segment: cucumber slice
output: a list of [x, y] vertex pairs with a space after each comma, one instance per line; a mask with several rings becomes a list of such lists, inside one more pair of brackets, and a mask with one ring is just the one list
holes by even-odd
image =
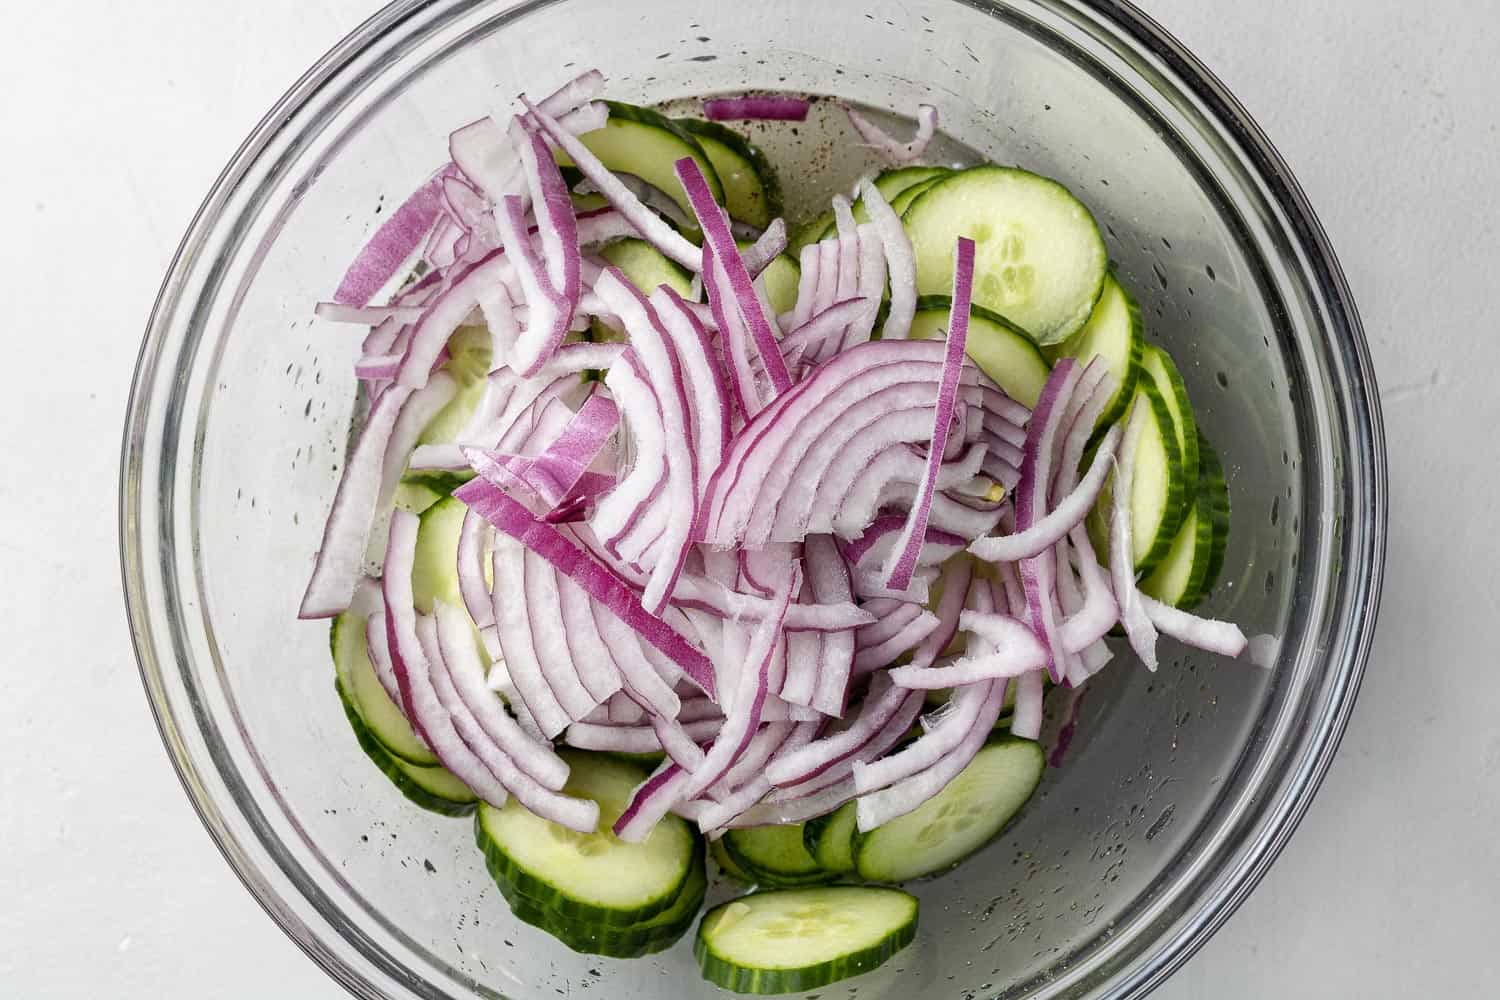
[[448, 495], [430, 507], [420, 516], [412, 578], [415, 606], [422, 614], [431, 614], [434, 598], [459, 607], [464, 606], [458, 578], [457, 559], [458, 542], [467, 508], [462, 501]]
[[1102, 412], [1096, 426], [1097, 434], [1121, 419], [1133, 396], [1142, 370], [1145, 345], [1143, 325], [1138, 305], [1112, 275], [1107, 275], [1100, 297], [1086, 324], [1058, 348], [1057, 355], [1074, 357], [1086, 364], [1097, 356], [1102, 358], [1115, 378], [1116, 394]]
[[1208, 561], [1200, 591], [1186, 607], [1193, 607], [1211, 593], [1222, 571], [1230, 528], [1231, 504], [1227, 482], [1219, 456], [1200, 432], [1199, 439], [1200, 465], [1200, 496], [1208, 496], [1207, 514], [1212, 523], [1212, 540]]
[[484, 853], [489, 871], [509, 897], [512, 893], [571, 921], [610, 926], [628, 926], [654, 917], [673, 905], [701, 855], [697, 836], [679, 816], [666, 816], [640, 844], [626, 843], [615, 837], [610, 828], [629, 802], [632, 791], [646, 776], [644, 769], [594, 754], [563, 752], [572, 771], [562, 793], [596, 800], [600, 808], [599, 830], [585, 836], [536, 816], [512, 799], [499, 809], [482, 803], [476, 818], [476, 841]]
[[855, 837], [855, 863], [860, 877], [873, 881], [901, 882], [948, 869], [985, 845], [998, 834], [1035, 791], [1044, 769], [1045, 758], [1039, 743], [1006, 735], [991, 737], [972, 762], [937, 795], [912, 812]]
[[[1042, 352], [1031, 339], [1000, 316], [980, 306], [971, 306], [966, 354], [1012, 398], [1028, 407], [1034, 408], [1049, 375], [1050, 367]], [[910, 335], [912, 339], [946, 338], [951, 308], [951, 297], [934, 295], [918, 299]]]
[[790, 312], [795, 306], [800, 278], [800, 265], [796, 259], [784, 252], [772, 260], [763, 271], [759, 279], [763, 284], [767, 300], [773, 311], [779, 314]]
[[576, 215], [581, 215], [601, 210], [608, 207], [611, 203], [603, 195], [596, 192], [592, 192], [585, 194], [569, 194]]
[[394, 497], [394, 508], [416, 514], [420, 514], [446, 495], [448, 491], [440, 491], [423, 482], [402, 480], [398, 485]]
[[552, 910], [513, 893], [508, 899], [513, 914], [523, 921], [547, 932], [576, 952], [620, 958], [635, 958], [665, 950], [674, 944], [690, 929], [706, 895], [707, 877], [700, 844], [687, 879], [673, 904], [651, 919], [626, 926], [599, 925], [566, 918]]
[[[658, 189], [674, 201], [689, 220], [694, 218], [692, 207], [674, 172], [674, 162], [684, 157], [692, 157], [701, 169], [716, 201], [724, 203], [724, 187], [710, 159], [692, 134], [670, 119], [651, 109], [612, 101], [604, 101], [609, 110], [609, 119], [603, 128], [580, 135], [580, 140], [610, 171], [632, 175]], [[561, 166], [572, 166], [571, 161], [559, 150], [553, 153]]]
[[461, 781], [441, 767], [419, 767], [391, 755], [365, 724], [341, 680], [336, 680], [336, 688], [347, 719], [361, 748], [369, 758], [409, 801], [428, 811], [449, 816], [462, 816], [474, 811], [477, 799]]
[[1105, 247], [1091, 213], [1064, 187], [1057, 182], [1017, 168], [980, 166], [953, 174], [922, 193], [906, 211], [904, 222], [916, 253], [918, 294], [945, 294], [952, 286], [954, 245], [958, 236], [968, 236], [976, 241], [974, 302], [1001, 314], [1043, 346], [1063, 341], [1085, 324], [1100, 293], [1108, 264]]
[[[949, 176], [955, 172], [950, 168], [941, 166], [910, 166], [883, 170], [874, 180], [874, 185], [889, 202], [909, 190], [923, 183]], [[860, 221], [868, 221], [868, 214], [862, 214], [856, 209], [856, 218]]]
[[402, 711], [390, 698], [377, 676], [368, 654], [365, 617], [346, 611], [335, 618], [331, 627], [330, 642], [339, 683], [366, 727], [390, 755], [419, 767], [433, 767], [439, 760], [417, 736]]
[[[1151, 574], [1170, 549], [1185, 516], [1188, 501], [1174, 424], [1169, 410], [1152, 378], [1143, 377], [1138, 382], [1133, 404], [1150, 407], [1150, 417], [1137, 449], [1131, 503], [1133, 561], [1136, 572], [1143, 577]], [[1088, 531], [1097, 552], [1107, 551], [1113, 491], [1108, 483], [1089, 518]]]
[[479, 326], [465, 326], [458, 329], [450, 338], [448, 344], [449, 357], [443, 367], [457, 380], [459, 388], [452, 400], [434, 416], [419, 438], [418, 444], [447, 443], [455, 440], [469, 421], [484, 392], [491, 359], [490, 334], [486, 328]]
[[779, 994], [811, 990], [876, 968], [914, 940], [918, 916], [918, 899], [898, 890], [878, 887], [838, 886], [753, 893], [711, 909], [700, 923], [694, 950], [705, 979], [727, 990], [747, 994]]
[[691, 118], [679, 118], [676, 123], [693, 135], [716, 170], [724, 189], [724, 205], [731, 218], [763, 230], [782, 212], [780, 185], [774, 170], [763, 152], [734, 130], [714, 122]]
[[806, 822], [803, 831], [804, 845], [820, 867], [831, 872], [850, 873], [855, 870], [853, 854], [853, 838], [856, 831], [856, 804], [852, 800], [829, 814]]
[[721, 841], [732, 859], [754, 882], [767, 885], [796, 886], [828, 881], [833, 875], [819, 866], [804, 844], [803, 824], [786, 824], [734, 829], [726, 832]]
[[1196, 495], [1199, 470], [1199, 458], [1198, 435], [1195, 418], [1182, 377], [1169, 355], [1160, 347], [1149, 345], [1144, 349], [1143, 360], [1144, 373], [1153, 379], [1172, 417], [1176, 437], [1182, 460], [1184, 488], [1189, 499]]
[[913, 202], [924, 192], [953, 171], [945, 171], [944, 173], [922, 181], [911, 186], [900, 192], [890, 199], [891, 208], [899, 216], [903, 215]]
[[1201, 491], [1191, 506], [1170, 548], [1151, 574], [1142, 581], [1140, 589], [1152, 597], [1177, 607], [1186, 607], [1201, 599], [1214, 541], [1212, 500]]
[[722, 839], [710, 841], [709, 852], [723, 874], [735, 881], [748, 885], [753, 883], [753, 878], [737, 864], [723, 845]]
[[794, 233], [789, 242], [788, 251], [795, 254], [804, 246], [815, 243], [824, 238], [824, 234], [834, 226], [834, 218], [831, 209], [821, 213], [801, 226]]
[[641, 292], [648, 295], [664, 283], [685, 298], [691, 293], [692, 277], [687, 270], [668, 258], [645, 240], [626, 238], [609, 244], [600, 251], [600, 256], [613, 265]]

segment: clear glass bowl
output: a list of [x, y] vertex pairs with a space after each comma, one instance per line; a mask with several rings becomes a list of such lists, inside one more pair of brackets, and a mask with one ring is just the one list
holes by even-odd
[[611, 999], [716, 996], [698, 977], [688, 946], [635, 963], [584, 957], [513, 921], [472, 846], [470, 824], [425, 814], [398, 797], [355, 747], [333, 691], [325, 627], [294, 616], [348, 436], [356, 339], [309, 321], [378, 216], [440, 163], [450, 128], [591, 65], [609, 74], [612, 96], [645, 102], [748, 87], [817, 92], [899, 109], [934, 102], [950, 132], [988, 156], [1062, 178], [1104, 223], [1111, 256], [1141, 300], [1151, 336], [1170, 347], [1229, 473], [1235, 513], [1225, 576], [1208, 610], [1243, 625], [1264, 668], [1170, 649], [1155, 676], [1122, 661], [1090, 687], [1074, 747], [1018, 822], [957, 874], [917, 885], [924, 911], [917, 944], [855, 985], [858, 997], [1138, 997], [1178, 967], [1251, 889], [1291, 833], [1326, 769], [1351, 708], [1374, 625], [1387, 515], [1382, 432], [1369, 360], [1349, 292], [1321, 229], [1286, 166], [1233, 98], [1172, 38], [1126, 3], [968, 0], [759, 0], [538, 0], [521, 4], [409, 0], [386, 8], [322, 59], [271, 112], [235, 156], [195, 219], [167, 278], [144, 341], [125, 433], [121, 510], [124, 577], [137, 652], [165, 742], [192, 800], [232, 866], [274, 919], [326, 970], [360, 997], [544, 997], [591, 985]]

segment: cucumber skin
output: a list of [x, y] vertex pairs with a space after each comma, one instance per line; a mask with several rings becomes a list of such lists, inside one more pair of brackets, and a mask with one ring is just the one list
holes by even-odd
[[718, 123], [690, 117], [675, 119], [676, 124], [695, 137], [705, 137], [726, 147], [750, 164], [762, 187], [764, 221], [745, 219], [739, 220], [763, 228], [783, 213], [782, 193], [779, 178], [769, 159], [762, 150], [736, 131]]
[[[1144, 326], [1139, 305], [1126, 287], [1112, 275], [1105, 283], [1106, 287], [1112, 279], [1124, 299], [1131, 326], [1129, 353], [1125, 373], [1113, 399], [1101, 414], [1088, 442], [1089, 455], [1111, 427], [1125, 416], [1140, 380], [1143, 376], [1145, 351]], [[1072, 356], [1085, 365], [1092, 359], [1081, 356], [1072, 345], [1078, 334], [1049, 351], [1043, 352], [1053, 361], [1065, 356]], [[1101, 289], [1101, 301], [1105, 292]]]
[[1170, 392], [1183, 416], [1185, 424], [1183, 436], [1179, 443], [1183, 468], [1183, 479], [1186, 498], [1190, 503], [1198, 493], [1200, 470], [1199, 437], [1195, 417], [1183, 378], [1171, 356], [1162, 348], [1154, 346], [1146, 351], [1160, 360], [1169, 385], [1157, 387], [1165, 400]]
[[852, 801], [823, 816], [806, 821], [803, 831], [804, 845], [809, 853], [820, 866], [831, 872], [842, 874], [851, 874], [855, 871], [853, 853], [854, 832], [852, 828], [841, 852], [839, 845], [822, 843], [825, 839], [837, 830], [837, 822], [847, 822], [847, 817], [853, 813], [855, 807]]
[[[652, 109], [620, 102], [605, 100], [610, 120], [620, 120], [662, 129], [689, 145], [697, 154], [695, 158], [716, 201], [722, 204], [724, 197], [722, 183], [711, 163], [693, 134], [671, 119]], [[683, 205], [684, 210], [691, 216], [690, 205]]]
[[[1026, 744], [1034, 747], [1043, 764], [1038, 770], [1037, 778], [1022, 805], [985, 841], [974, 848], [970, 853], [943, 867], [934, 869], [912, 877], [913, 880], [931, 878], [954, 870], [991, 843], [1005, 831], [1035, 793], [1045, 772], [1045, 755], [1036, 741], [1022, 739], [1011, 735], [1008, 726], [1002, 730], [998, 723], [979, 752], [1006, 743]], [[863, 834], [856, 829], [852, 839], [854, 856], [857, 864], [862, 844], [878, 834], [882, 828], [878, 827]], [[859, 877], [874, 882], [881, 882], [861, 872]]]
[[[767, 893], [753, 893], [748, 897], [723, 903], [704, 914], [694, 940], [694, 953], [705, 979], [724, 989], [741, 994], [770, 995], [802, 992], [818, 988], [877, 968], [911, 943], [915, 938], [920, 912], [918, 901], [912, 896], [912, 920], [873, 946], [816, 965], [797, 969], [764, 970], [744, 967], [715, 954], [705, 935], [705, 930], [718, 911], [724, 907]], [[871, 891], [864, 887], [847, 887], [852, 891]]]
[[1230, 495], [1220, 456], [1200, 432], [1199, 445], [1201, 466], [1200, 479], [1204, 488], [1211, 491], [1209, 509], [1213, 527], [1213, 540], [1208, 564], [1202, 584], [1201, 591], [1191, 603], [1185, 604], [1185, 608], [1194, 607], [1211, 594], [1221, 574], [1226, 556], [1232, 508]]
[[837, 875], [816, 866], [816, 860], [812, 858], [814, 867], [803, 873], [782, 872], [767, 868], [750, 859], [736, 846], [735, 839], [736, 834], [744, 835], [745, 830], [730, 830], [719, 840], [729, 857], [755, 884], [786, 888], [799, 888], [819, 885], [833, 880]]
[[1146, 554], [1134, 566], [1138, 579], [1143, 579], [1151, 574], [1170, 549], [1184, 518], [1189, 500], [1181, 473], [1182, 457], [1178, 449], [1173, 420], [1166, 403], [1155, 386], [1153, 380], [1144, 378], [1140, 381], [1138, 398], [1146, 400], [1151, 407], [1167, 453], [1169, 469], [1179, 469], [1178, 476], [1168, 476], [1167, 495], [1163, 520]]
[[340, 681], [336, 680], [335, 686], [346, 716], [361, 748], [369, 758], [408, 800], [428, 811], [444, 816], [461, 817], [474, 812], [478, 801], [458, 802], [437, 796], [415, 784], [400, 768], [395, 760], [366, 727]]
[[474, 813], [475, 844], [484, 856], [487, 869], [503, 895], [509, 900], [513, 895], [573, 923], [623, 928], [652, 919], [671, 907], [692, 874], [694, 857], [698, 857], [698, 836], [693, 832], [694, 851], [680, 878], [670, 891], [638, 908], [617, 910], [598, 907], [566, 895], [544, 880], [520, 867], [489, 835], [483, 825], [483, 810]]
[[655, 917], [631, 926], [612, 926], [571, 919], [510, 889], [502, 883], [497, 883], [515, 916], [522, 921], [548, 933], [575, 952], [619, 958], [636, 958], [662, 951], [672, 946], [691, 928], [706, 895], [708, 882], [704, 860], [704, 851], [701, 841], [696, 843], [687, 881], [671, 906]]
[[753, 878], [739, 866], [724, 846], [721, 838], [710, 843], [709, 852], [722, 873], [728, 878], [734, 881], [748, 886], [753, 884]]

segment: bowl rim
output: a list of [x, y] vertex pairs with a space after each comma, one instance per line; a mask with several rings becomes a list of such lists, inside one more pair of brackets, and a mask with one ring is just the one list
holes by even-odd
[[[1331, 691], [1323, 715], [1308, 719], [1310, 739], [1280, 790], [1276, 806], [1255, 822], [1253, 841], [1167, 932], [1110, 977], [1108, 996], [1143, 997], [1179, 968], [1215, 933], [1262, 879], [1299, 824], [1331, 764], [1352, 712], [1373, 640], [1383, 580], [1388, 514], [1384, 423], [1368, 346], [1349, 286], [1326, 233], [1284, 158], [1230, 90], [1174, 36], [1129, 0], [1030, 0], [1031, 4], [1072, 16], [1088, 12], [1147, 58], [1161, 64], [1215, 125], [1228, 129], [1235, 147], [1302, 249], [1341, 343], [1324, 342], [1322, 350], [1343, 352], [1348, 413], [1339, 415], [1344, 426], [1357, 425], [1348, 460], [1360, 466], [1365, 518], [1352, 553], [1358, 561], [1343, 592], [1353, 601], [1354, 621], [1340, 638], [1341, 660], [1330, 659]], [[379, 986], [308, 932], [302, 921], [278, 904], [279, 896], [253, 869], [219, 818], [183, 737], [164, 682], [163, 667], [168, 661], [154, 641], [146, 578], [151, 567], [170, 572], [167, 566], [143, 559], [140, 524], [148, 512], [140, 505], [140, 470], [147, 441], [153, 381], [192, 256], [221, 221], [218, 209], [282, 126], [352, 66], [372, 44], [423, 13], [463, 6], [467, 0], [396, 0], [369, 17], [320, 57], [272, 106], [236, 150], [197, 209], [173, 257], [152, 308], [134, 370], [122, 441], [118, 506], [121, 573], [132, 645], [158, 731], [182, 786], [204, 826], [230, 868], [284, 933], [334, 979], [357, 996], [385, 997]], [[502, 0], [497, 7], [516, 17], [556, 0]], [[958, 4], [988, 11], [1005, 5], [1007, 0], [952, 0]]]

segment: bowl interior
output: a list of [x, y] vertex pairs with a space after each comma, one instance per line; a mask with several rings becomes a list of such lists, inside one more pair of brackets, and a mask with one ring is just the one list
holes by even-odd
[[[550, 997], [593, 986], [613, 998], [717, 995], [698, 979], [688, 942], [656, 958], [627, 962], [580, 956], [511, 918], [473, 846], [470, 822], [427, 815], [399, 798], [356, 747], [333, 691], [326, 627], [294, 616], [348, 439], [358, 336], [310, 316], [371, 228], [446, 157], [446, 133], [524, 90], [545, 91], [583, 67], [599, 66], [617, 99], [652, 102], [752, 87], [819, 93], [899, 109], [936, 103], [946, 131], [987, 157], [1058, 177], [1094, 210], [1120, 276], [1140, 301], [1150, 339], [1172, 350], [1206, 432], [1224, 457], [1233, 500], [1233, 530], [1223, 579], [1206, 612], [1241, 624], [1264, 668], [1166, 647], [1156, 675], [1124, 654], [1088, 688], [1073, 748], [1017, 822], [959, 873], [919, 884], [923, 925], [916, 944], [879, 972], [823, 994], [944, 997], [1048, 996], [1145, 981], [1165, 939], [1201, 917], [1207, 895], [1232, 891], [1270, 790], [1282, 787], [1308, 726], [1323, 727], [1333, 679], [1347, 689], [1354, 666], [1324, 671], [1336, 611], [1335, 556], [1350, 544], [1339, 519], [1353, 504], [1336, 366], [1325, 354], [1329, 327], [1300, 248], [1241, 159], [1155, 62], [1133, 50], [1111, 24], [1066, 4], [840, 3], [567, 0], [518, 6], [412, 5], [305, 89], [313, 97], [261, 143], [256, 164], [218, 203], [201, 253], [183, 260], [157, 323], [173, 329], [146, 380], [134, 495], [147, 525], [135, 555], [149, 582], [148, 657], [167, 663], [154, 691], [190, 786], [232, 858], [278, 918], [343, 980], [368, 995]], [[852, 181], [858, 165], [780, 127], [759, 137], [787, 163], [786, 186], [823, 195]]]

